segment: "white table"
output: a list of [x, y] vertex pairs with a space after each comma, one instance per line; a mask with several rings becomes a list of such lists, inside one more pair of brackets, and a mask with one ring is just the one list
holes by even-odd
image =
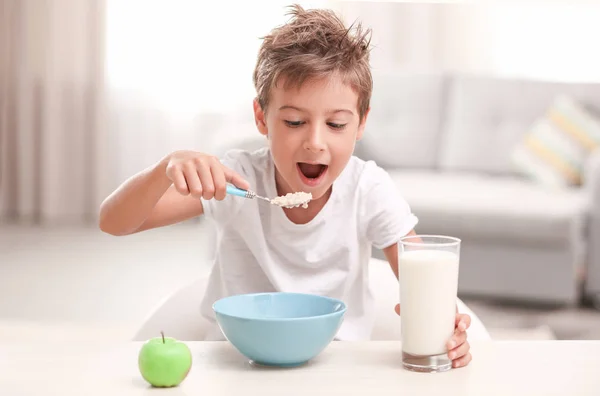
[[87, 343], [58, 343], [2, 344], [0, 339], [0, 395], [14, 396], [27, 395], [95, 396], [144, 395], [186, 395], [190, 396], [245, 395], [366, 395], [368, 391], [378, 395], [458, 395], [462, 396], [521, 395], [600, 395], [600, 341], [566, 341], [476, 342], [472, 348], [474, 360], [468, 367], [435, 374], [412, 373], [404, 370], [400, 362], [400, 344], [396, 342], [334, 342], [316, 359], [303, 367], [292, 369], [273, 369], [254, 367], [227, 342], [189, 342], [194, 362], [188, 378], [178, 387], [169, 389], [153, 389], [144, 382], [137, 369], [137, 359], [140, 343], [91, 344]]

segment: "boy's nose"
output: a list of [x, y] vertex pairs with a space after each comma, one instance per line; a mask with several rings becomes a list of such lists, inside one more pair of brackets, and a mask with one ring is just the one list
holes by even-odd
[[317, 153], [325, 150], [325, 143], [323, 137], [323, 131], [318, 128], [311, 128], [305, 140], [304, 145], [304, 149]]

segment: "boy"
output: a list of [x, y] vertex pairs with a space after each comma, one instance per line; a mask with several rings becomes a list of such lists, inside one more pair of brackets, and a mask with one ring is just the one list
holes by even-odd
[[[290, 21], [265, 37], [259, 52], [253, 78], [257, 93], [253, 105], [257, 130], [268, 139], [268, 148], [253, 152], [231, 151], [221, 160], [204, 153], [180, 151], [168, 155], [152, 167], [130, 178], [102, 203], [99, 228], [113, 235], [125, 235], [178, 222], [203, 214], [217, 222], [218, 246], [215, 261], [201, 308], [202, 313], [213, 324], [212, 337], [222, 337], [210, 308], [216, 299], [233, 294], [270, 291], [288, 291], [321, 294], [345, 300], [349, 309], [337, 337], [341, 340], [369, 339], [373, 322], [374, 308], [366, 276], [372, 246], [382, 248], [394, 274], [398, 276], [397, 242], [403, 235], [412, 234], [417, 221], [387, 173], [372, 162], [365, 162], [352, 156], [356, 141], [362, 136], [369, 111], [372, 81], [369, 63], [369, 31], [362, 31], [360, 26], [349, 30], [331, 11], [303, 9], [295, 5]], [[313, 199], [307, 208], [283, 209], [263, 202], [225, 195], [227, 182], [243, 189], [252, 189], [260, 196], [273, 197], [299, 191], [311, 192]], [[457, 314], [455, 335], [448, 342], [449, 355], [455, 367], [465, 366], [471, 359], [466, 333], [471, 317]]]

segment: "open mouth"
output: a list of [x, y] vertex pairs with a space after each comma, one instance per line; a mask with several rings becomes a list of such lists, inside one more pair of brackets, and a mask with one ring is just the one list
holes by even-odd
[[297, 165], [299, 171], [304, 180], [308, 184], [313, 184], [318, 183], [323, 175], [327, 170], [328, 166], [321, 164], [314, 164], [299, 162]]

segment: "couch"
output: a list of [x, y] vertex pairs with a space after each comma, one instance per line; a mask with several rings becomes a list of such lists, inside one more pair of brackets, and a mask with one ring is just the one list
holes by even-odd
[[[537, 117], [543, 114], [557, 94], [567, 94], [591, 107], [600, 106], [600, 84], [573, 84], [454, 74], [380, 74], [374, 74], [374, 89], [365, 136], [356, 146], [355, 155], [366, 160], [373, 160], [387, 169], [420, 220], [416, 231], [422, 234], [445, 234], [462, 238], [459, 295], [525, 302], [566, 305], [577, 304], [584, 297], [600, 303], [600, 155], [591, 156], [587, 165], [584, 186], [565, 188], [548, 187], [522, 176], [511, 164], [510, 153]], [[212, 149], [217, 156], [232, 147], [255, 149], [266, 143], [257, 132], [250, 116], [243, 121], [220, 128]], [[383, 258], [382, 252], [374, 250], [374, 257]]]
[[542, 116], [557, 94], [566, 94], [589, 107], [600, 106], [600, 84], [570, 84], [453, 74], [436, 75], [426, 74], [398, 75], [376, 75], [371, 111], [364, 139], [357, 145], [356, 155], [367, 160], [372, 159], [389, 171], [420, 220], [418, 233], [447, 234], [462, 238], [459, 290], [462, 296], [473, 295], [502, 299], [558, 304], [578, 303], [583, 295], [598, 300], [600, 290], [600, 159], [597, 152], [589, 158], [583, 187], [551, 188], [521, 175], [512, 165], [511, 152], [538, 117]]

